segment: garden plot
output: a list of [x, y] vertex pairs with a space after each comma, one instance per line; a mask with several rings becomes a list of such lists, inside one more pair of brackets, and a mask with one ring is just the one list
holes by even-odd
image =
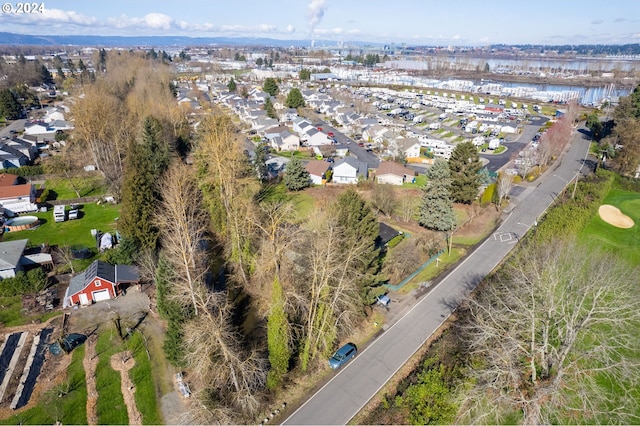
[[0, 350], [0, 411], [11, 410], [16, 410], [28, 404], [34, 391], [45, 361], [45, 354], [48, 346], [47, 341], [53, 332], [53, 328], [48, 328], [16, 332], [6, 335]]

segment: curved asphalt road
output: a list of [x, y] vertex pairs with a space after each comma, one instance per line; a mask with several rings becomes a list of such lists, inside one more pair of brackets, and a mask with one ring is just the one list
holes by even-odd
[[572, 144], [562, 160], [544, 175], [537, 186], [529, 186], [516, 197], [512, 197], [511, 208], [500, 227], [456, 268], [437, 284], [406, 314], [345, 366], [323, 387], [285, 420], [284, 424], [319, 424], [328, 425], [348, 423], [362, 408], [443, 323], [463, 299], [467, 297], [483, 278], [491, 272], [515, 246], [519, 236], [523, 235], [534, 225], [555, 198], [581, 170], [588, 151], [589, 143], [580, 132], [574, 132]]

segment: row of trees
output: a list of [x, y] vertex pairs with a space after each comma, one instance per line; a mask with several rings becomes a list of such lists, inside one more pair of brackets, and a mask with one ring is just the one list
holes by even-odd
[[639, 84], [628, 97], [621, 98], [619, 104], [615, 109], [613, 115], [613, 125], [612, 134], [601, 141], [600, 148], [602, 158], [612, 158], [612, 165], [621, 173], [625, 175], [634, 175], [637, 171], [640, 164], [640, 86]]
[[[228, 116], [217, 113], [204, 119], [200, 125], [194, 148], [195, 167], [174, 161], [161, 178], [162, 196], [153, 223], [159, 230], [160, 263], [156, 271], [159, 309], [169, 321], [167, 356], [174, 362], [187, 367], [196, 380], [200, 405], [195, 418], [200, 422], [227, 422], [248, 421], [258, 408], [264, 388], [277, 389], [294, 365], [304, 372], [325, 361], [340, 339], [350, 334], [364, 314], [364, 307], [372, 302], [381, 290], [375, 276], [380, 264], [375, 242], [378, 231], [377, 219], [365, 200], [353, 190], [349, 190], [307, 222], [301, 224], [291, 202], [270, 200], [243, 150], [243, 139]], [[256, 340], [246, 339], [234, 317], [236, 297], [249, 297], [255, 310], [266, 326], [266, 334]]]
[[579, 117], [579, 106], [575, 103], [568, 104], [565, 112], [544, 132], [540, 138], [537, 148], [527, 147], [518, 153], [513, 155], [511, 159], [513, 166], [524, 180], [529, 176], [534, 169], [543, 170], [553, 161], [557, 159], [570, 143], [574, 127]]
[[174, 148], [182, 144], [187, 140], [189, 132], [186, 111], [177, 105], [172, 90], [170, 68], [132, 52], [110, 52], [105, 64], [106, 72], [95, 83], [84, 86], [84, 96], [79, 98], [73, 107], [71, 113], [75, 123], [73, 138], [64, 153], [67, 158], [74, 159], [78, 166], [84, 166], [90, 160], [103, 175], [112, 192], [120, 199], [125, 171], [125, 158], [132, 141], [139, 141], [145, 125], [145, 119], [152, 116], [160, 122], [159, 138]]

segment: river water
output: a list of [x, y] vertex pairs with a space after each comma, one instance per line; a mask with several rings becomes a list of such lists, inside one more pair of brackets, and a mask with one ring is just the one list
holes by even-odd
[[456, 90], [479, 93], [495, 96], [510, 96], [535, 100], [543, 102], [567, 102], [575, 100], [584, 105], [599, 105], [606, 101], [613, 101], [630, 93], [630, 89], [604, 83], [600, 86], [586, 87], [573, 84], [551, 84], [517, 83], [500, 81], [500, 72], [507, 73], [521, 72], [536, 75], [543, 75], [547, 73], [579, 75], [593, 72], [640, 71], [640, 58], [583, 58], [566, 60], [556, 59], [487, 59], [450, 56], [452, 57], [427, 57], [423, 60], [400, 60], [388, 61], [383, 64], [385, 68], [396, 70], [426, 70], [433, 69], [466, 70], [484, 69], [486, 63], [496, 74], [492, 81], [448, 79], [437, 80], [412, 76], [394, 77], [392, 83], [407, 84], [449, 90]]

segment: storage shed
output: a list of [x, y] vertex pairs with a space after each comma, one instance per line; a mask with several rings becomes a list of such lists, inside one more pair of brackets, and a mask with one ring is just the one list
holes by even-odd
[[139, 275], [137, 271], [133, 266], [125, 265], [111, 265], [97, 259], [83, 272], [72, 278], [66, 292], [63, 307], [68, 307], [74, 305], [89, 305], [96, 302], [112, 299], [122, 294], [126, 287], [131, 284], [137, 284], [139, 281]]

